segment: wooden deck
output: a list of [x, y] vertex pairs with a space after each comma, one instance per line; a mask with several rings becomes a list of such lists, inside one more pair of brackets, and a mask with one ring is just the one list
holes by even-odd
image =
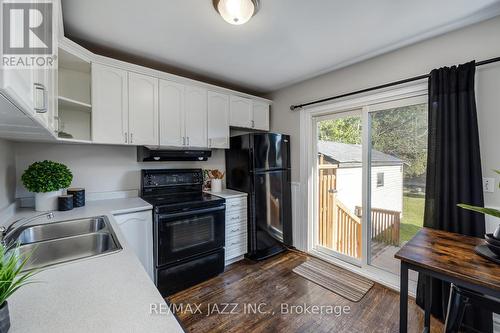
[[[318, 243], [322, 246], [351, 257], [360, 259], [362, 255], [362, 207], [358, 206], [350, 209], [337, 197], [336, 189], [337, 183], [336, 167], [331, 165], [320, 165], [318, 170], [319, 172], [318, 187]], [[402, 212], [377, 208], [372, 207], [370, 217], [371, 228], [370, 232], [372, 240], [388, 245], [399, 246], [401, 213]]]
[[[325, 332], [355, 333], [376, 332], [397, 332], [399, 319], [399, 298], [398, 293], [376, 284], [359, 303], [353, 303], [293, 273], [292, 269], [307, 259], [305, 253], [290, 252], [256, 263], [245, 260], [231, 265], [222, 275], [169, 297], [169, 301], [178, 304], [198, 304], [202, 312], [195, 314], [179, 313], [178, 317], [188, 332], [308, 332], [320, 333]], [[296, 305], [321, 305], [350, 306], [350, 312], [339, 316], [328, 314], [319, 315], [311, 314], [281, 314], [281, 304]], [[265, 304], [264, 309], [270, 313], [262, 314], [246, 314], [242, 312], [231, 314], [222, 314], [212, 313], [207, 315], [208, 305], [238, 304], [241, 311], [244, 304]], [[409, 332], [421, 332], [423, 321], [422, 311], [410, 299], [409, 310]], [[434, 319], [431, 332], [442, 332], [442, 324]]]

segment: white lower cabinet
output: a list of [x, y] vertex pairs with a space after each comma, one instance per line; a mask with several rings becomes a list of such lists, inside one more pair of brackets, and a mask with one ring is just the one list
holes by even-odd
[[154, 282], [153, 245], [153, 232], [152, 211], [150, 210], [124, 214], [114, 215], [114, 217], [131, 250], [134, 251], [139, 260], [150, 277]]
[[246, 196], [238, 196], [240, 197], [226, 198], [226, 226], [225, 249], [225, 264], [228, 265], [242, 259], [247, 252], [247, 206], [247, 200]]

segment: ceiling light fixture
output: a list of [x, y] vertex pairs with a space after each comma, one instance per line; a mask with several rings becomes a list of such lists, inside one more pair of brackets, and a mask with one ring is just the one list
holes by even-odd
[[213, 5], [217, 11], [225, 21], [231, 24], [236, 25], [240, 25], [245, 23], [249, 21], [251, 17], [255, 15], [258, 11], [260, 7], [260, 0], [213, 0]]

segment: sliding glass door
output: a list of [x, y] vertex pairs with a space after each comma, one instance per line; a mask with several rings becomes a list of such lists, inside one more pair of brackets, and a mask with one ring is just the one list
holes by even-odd
[[[402, 245], [414, 236], [423, 225], [427, 155], [427, 105], [425, 97], [410, 98], [377, 105], [369, 106], [368, 122], [369, 140], [367, 161], [369, 172], [368, 200], [370, 216], [366, 219], [369, 224], [369, 246], [368, 263], [387, 272], [399, 275], [399, 261], [395, 259], [394, 255]], [[410, 277], [416, 280], [416, 275]]]
[[357, 207], [361, 206], [362, 198], [362, 148], [361, 144], [362, 138], [362, 114], [360, 109], [316, 118], [315, 123], [316, 134], [315, 139], [316, 152], [315, 157], [317, 185], [316, 189], [317, 205], [317, 244], [319, 249], [327, 254], [355, 263], [360, 262], [362, 255], [362, 224]]
[[315, 150], [313, 155], [314, 177], [314, 213], [314, 248], [322, 253], [361, 266], [369, 265], [399, 276], [399, 262], [393, 258], [398, 249], [422, 228], [423, 222], [427, 152], [427, 104], [425, 95], [421, 95], [385, 101], [381, 103], [367, 104], [358, 109], [321, 115], [313, 118], [313, 135]]

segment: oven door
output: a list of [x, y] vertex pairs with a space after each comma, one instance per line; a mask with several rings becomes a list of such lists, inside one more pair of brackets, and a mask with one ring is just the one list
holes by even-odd
[[155, 261], [157, 266], [161, 266], [224, 247], [225, 237], [225, 205], [208, 208], [170, 214], [160, 214], [156, 216], [155, 231], [155, 243], [156, 247], [155, 256]]

